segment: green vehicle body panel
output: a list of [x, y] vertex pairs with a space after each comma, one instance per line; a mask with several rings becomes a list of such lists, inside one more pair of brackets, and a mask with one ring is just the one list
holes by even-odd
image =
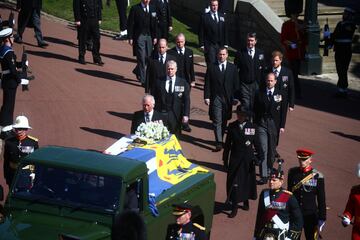
[[[187, 202], [196, 207], [193, 213], [194, 221], [204, 226], [209, 235], [212, 225], [215, 191], [214, 173], [202, 172], [189, 177], [165, 191], [156, 198], [156, 203], [159, 213], [158, 217], [153, 216], [148, 207], [148, 177], [146, 163], [117, 156], [108, 155], [92, 151], [88, 151], [72, 148], [50, 146], [39, 149], [22, 160], [23, 164], [40, 164], [48, 166], [107, 176], [118, 177], [122, 179], [121, 194], [119, 207], [116, 211], [117, 215], [123, 210], [126, 186], [140, 179], [143, 184], [141, 201], [143, 205], [140, 209], [140, 213], [144, 218], [146, 224], [148, 239], [153, 240], [165, 239], [167, 226], [174, 223], [175, 219], [172, 215], [172, 204], [177, 203]], [[112, 222], [115, 213], [108, 213], [100, 212], [95, 209], [79, 209], [74, 212], [74, 207], [60, 206], [36, 201], [32, 202], [24, 199], [20, 199], [13, 196], [14, 192], [11, 188], [5, 204], [7, 215], [6, 220], [0, 226], [0, 239], [13, 240], [51, 239], [58, 240], [59, 233], [69, 235], [86, 240], [110, 239]]]

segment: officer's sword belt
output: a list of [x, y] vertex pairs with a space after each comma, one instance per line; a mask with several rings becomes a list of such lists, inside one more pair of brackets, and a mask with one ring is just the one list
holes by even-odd
[[314, 174], [314, 172], [308, 175], [300, 181], [297, 184], [292, 187], [291, 191], [293, 192], [297, 190], [299, 188], [305, 183], [315, 176], [315, 175], [319, 174], [315, 172]]

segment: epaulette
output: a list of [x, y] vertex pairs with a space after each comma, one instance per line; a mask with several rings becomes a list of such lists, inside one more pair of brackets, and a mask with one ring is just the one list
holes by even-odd
[[5, 57], [4, 56], [10, 51], [14, 51], [13, 50], [11, 47], [4, 45], [0, 48], [0, 57], [1, 59]]
[[203, 231], [205, 231], [206, 228], [196, 223], [193, 223], [194, 226]]
[[27, 136], [27, 137], [35, 141], [38, 141], [38, 138], [36, 138], [30, 135]]
[[294, 195], [293, 194], [292, 192], [287, 190], [284, 190], [282, 191], [290, 195]]
[[324, 178], [324, 175], [316, 169], [314, 168], [313, 167], [313, 172], [316, 173], [317, 173], [319, 179], [320, 178]]

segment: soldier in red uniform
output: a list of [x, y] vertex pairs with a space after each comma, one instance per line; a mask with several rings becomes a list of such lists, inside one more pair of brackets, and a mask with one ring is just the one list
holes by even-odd
[[306, 42], [305, 36], [304, 27], [305, 26], [303, 21], [298, 19], [298, 13], [292, 13], [291, 18], [287, 21], [283, 23], [281, 31], [281, 42], [284, 47], [286, 57], [289, 62], [290, 67], [293, 73], [295, 86], [295, 93], [297, 98], [301, 97], [301, 88], [298, 76], [300, 69], [301, 60], [304, 58]]
[[[342, 217], [342, 223], [344, 227], [349, 226], [347, 225], [353, 224], [352, 235], [352, 240], [360, 240], [360, 185], [357, 185], [352, 187], [348, 200], [347, 204]], [[358, 166], [358, 172], [357, 174], [360, 179], [360, 163]]]

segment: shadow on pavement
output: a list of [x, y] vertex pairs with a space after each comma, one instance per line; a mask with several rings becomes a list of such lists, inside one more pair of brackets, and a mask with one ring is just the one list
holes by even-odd
[[192, 159], [188, 159], [189, 161], [193, 163], [204, 167], [209, 168], [213, 170], [221, 171], [222, 172], [227, 172], [224, 169], [223, 165], [221, 164], [214, 163], [202, 161], [200, 161]]
[[315, 80], [301, 79], [302, 93], [302, 99], [295, 99], [295, 105], [298, 105], [316, 110], [322, 111], [350, 118], [360, 120], [360, 112], [358, 109], [360, 102], [360, 92], [355, 90], [348, 90], [348, 99], [343, 99], [335, 98], [334, 95], [337, 89], [333, 83], [327, 82], [323, 80]]
[[51, 43], [66, 45], [72, 47], [76, 47], [76, 48], [78, 47], [77, 44], [74, 43], [63, 39], [60, 39], [52, 37], [44, 37], [44, 40]]
[[37, 51], [27, 50], [27, 53], [33, 55], [42, 57], [47, 58], [51, 58], [65, 61], [72, 62], [78, 62], [77, 59], [72, 58], [67, 56], [62, 55], [50, 52], [41, 51]]
[[80, 129], [81, 129], [88, 132], [96, 134], [102, 136], [115, 139], [117, 140], [126, 135], [118, 132], [117, 132], [109, 130], [100, 129], [96, 129], [87, 127], [80, 127]]
[[356, 141], [360, 142], [360, 136], [353, 135], [342, 133], [344, 132], [332, 131], [330, 132], [332, 133], [339, 136], [350, 139]]
[[220, 213], [228, 215], [230, 214], [226, 212], [226, 211], [230, 210], [228, 206], [227, 205], [227, 204], [215, 201], [214, 210], [214, 215], [220, 214]]
[[133, 117], [133, 114], [131, 113], [124, 113], [112, 111], [107, 111], [107, 113], [109, 113], [111, 115], [125, 119], [131, 121]]
[[180, 142], [181, 141], [187, 142], [199, 147], [209, 150], [213, 150], [214, 148], [207, 145], [209, 145], [216, 146], [214, 141], [205, 140], [201, 138], [198, 138], [193, 136], [181, 134], [179, 138]]
[[200, 128], [208, 129], [209, 130], [213, 130], [213, 127], [211, 123], [209, 122], [204, 121], [200, 120], [198, 120], [190, 119], [190, 125]]
[[137, 63], [136, 59], [131, 58], [123, 56], [118, 55], [110, 54], [101, 53], [102, 56], [116, 60], [121, 61], [130, 62]]
[[75, 70], [81, 73], [83, 73], [91, 76], [114, 81], [120, 82], [138, 87], [141, 87], [139, 81], [131, 79], [125, 78], [124, 77], [120, 75], [102, 71], [97, 70], [93, 70], [85, 69], [75, 68]]

